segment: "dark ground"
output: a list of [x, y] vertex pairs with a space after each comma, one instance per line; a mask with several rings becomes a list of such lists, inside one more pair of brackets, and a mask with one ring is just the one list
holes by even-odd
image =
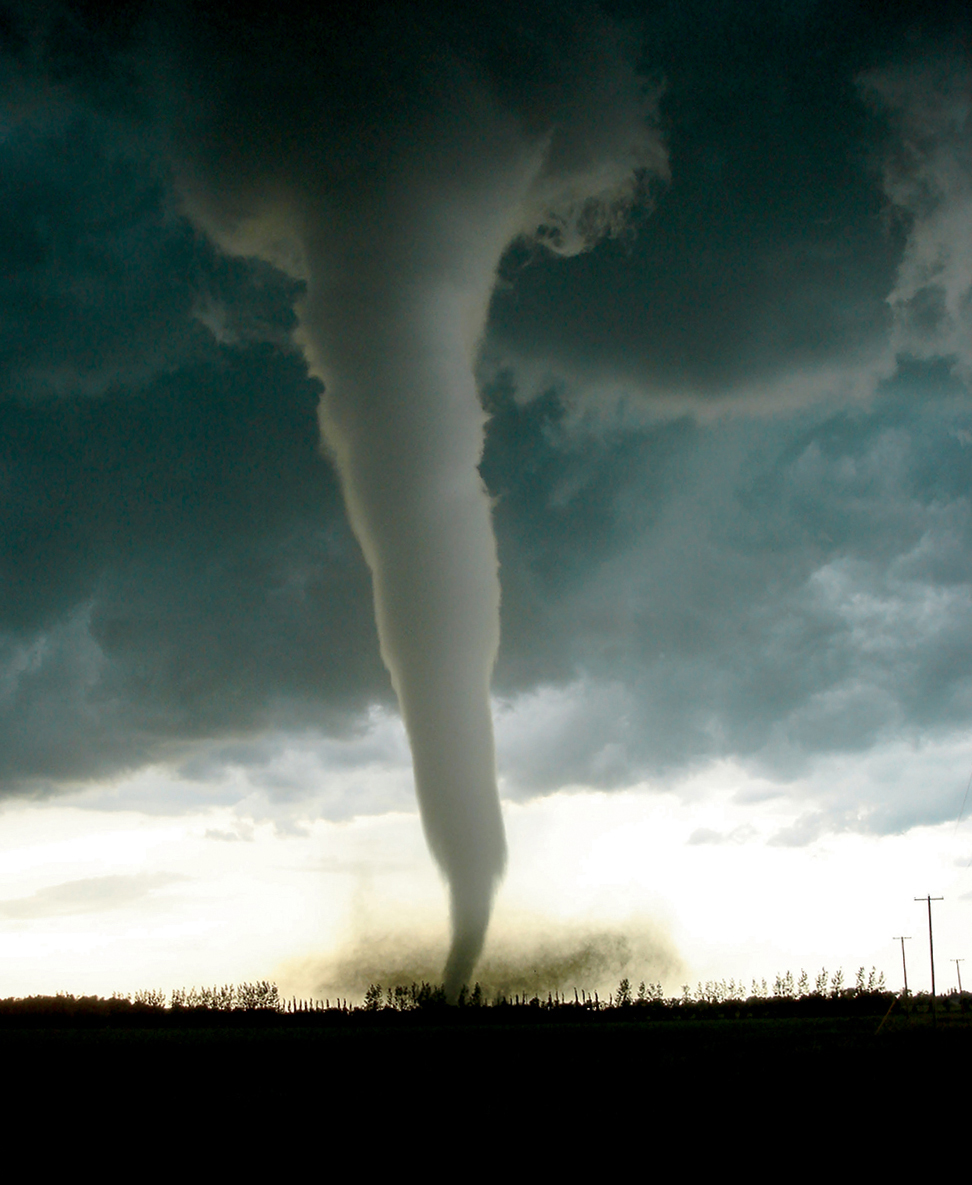
[[475, 1023], [450, 1009], [444, 1017], [355, 1015], [353, 1022], [328, 1026], [290, 1023], [295, 1017], [250, 1017], [248, 1023], [161, 1025], [148, 1027], [38, 1025], [0, 1028], [0, 1066], [6, 1087], [6, 1129], [14, 1142], [38, 1113], [45, 1129], [29, 1143], [44, 1155], [51, 1139], [130, 1174], [157, 1160], [169, 1172], [304, 1173], [308, 1154], [319, 1158], [322, 1175], [411, 1178], [407, 1165], [427, 1176], [511, 1176], [696, 1176], [703, 1170], [833, 1178], [857, 1165], [870, 1176], [900, 1170], [930, 1130], [939, 1149], [964, 1141], [966, 1069], [972, 1049], [972, 1015], [892, 1015], [878, 1034], [881, 1016], [642, 1020], [609, 1018]]
[[517, 1015], [507, 1023], [495, 1016], [459, 1020], [450, 1009], [443, 1016], [357, 1015], [345, 1024], [301, 1024], [302, 1017], [217, 1018], [217, 1024], [198, 1016], [151, 1026], [79, 1023], [5, 1025], [0, 1030], [0, 1062], [6, 1069], [66, 1075], [112, 1067], [123, 1072], [178, 1073], [260, 1067], [274, 1078], [312, 1062], [329, 1078], [376, 1087], [396, 1082], [404, 1065], [415, 1078], [449, 1080], [457, 1065], [475, 1065], [478, 1073], [503, 1077], [511, 1065], [522, 1068], [517, 1080], [531, 1094], [537, 1087], [538, 1071], [558, 1089], [567, 1089], [578, 1080], [622, 1083], [650, 1077], [657, 1084], [732, 1077], [735, 1081], [800, 1077], [825, 1081], [840, 1077], [951, 1074], [972, 1055], [972, 1014], [940, 1015], [934, 1025], [929, 1014], [891, 1016], [882, 1026], [881, 1014], [860, 1016], [652, 1020], [608, 1017], [530, 1021]]

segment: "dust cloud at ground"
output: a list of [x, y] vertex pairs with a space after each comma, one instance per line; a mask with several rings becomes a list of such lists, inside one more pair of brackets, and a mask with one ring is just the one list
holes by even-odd
[[[641, 980], [672, 985], [684, 974], [684, 965], [670, 936], [656, 923], [639, 919], [622, 926], [564, 926], [555, 930], [545, 923], [543, 940], [533, 938], [540, 926], [497, 935], [489, 943], [473, 976], [490, 1002], [500, 996], [542, 996], [555, 992], [572, 996], [574, 991], [597, 992], [603, 998], [616, 989], [621, 978], [627, 977], [635, 988]], [[362, 934], [332, 954], [289, 961], [276, 971], [275, 979], [283, 995], [360, 1002], [369, 986], [377, 983], [384, 989], [439, 982], [446, 945], [424, 936]]]

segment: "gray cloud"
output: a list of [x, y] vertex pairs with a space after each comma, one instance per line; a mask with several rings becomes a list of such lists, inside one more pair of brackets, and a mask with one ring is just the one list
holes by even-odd
[[[633, 230], [573, 259], [555, 259], [520, 240], [504, 254], [487, 330], [483, 399], [490, 417], [481, 472], [492, 497], [503, 586], [497, 741], [507, 793], [523, 796], [578, 782], [611, 788], [729, 754], [779, 779], [807, 776], [844, 756], [939, 744], [967, 729], [972, 710], [968, 332], [968, 61], [948, 5], [916, 34], [908, 15], [875, 23], [847, 4], [774, 11], [691, 7], [645, 20], [645, 75], [660, 101], [671, 175], [634, 195]], [[399, 752], [368, 731], [369, 709], [388, 709], [392, 689], [379, 657], [368, 573], [346, 521], [332, 465], [317, 450], [319, 388], [290, 340], [304, 287], [271, 265], [221, 254], [185, 220], [160, 152], [160, 127], [119, 64], [137, 19], [81, 37], [77, 14], [8, 72], [0, 132], [0, 395], [0, 775], [5, 792], [48, 792], [163, 761], [180, 770], [187, 801], [230, 801], [226, 772], [243, 770], [261, 811], [290, 818], [328, 770], [399, 768]], [[844, 784], [833, 800], [818, 786], [821, 826], [890, 830], [947, 816], [945, 771], [925, 797], [887, 771], [884, 785]], [[334, 818], [400, 801], [362, 786], [322, 792], [320, 811]], [[493, 69], [511, 93], [534, 61], [507, 60], [488, 17]], [[5, 61], [26, 44], [31, 22], [12, 8]], [[809, 816], [788, 838], [801, 841], [819, 823]], [[394, 87], [372, 94], [382, 111], [394, 102]], [[364, 103], [372, 74], [352, 92]]]
[[[859, 752], [902, 736], [945, 735], [969, 719], [972, 655], [967, 642], [972, 593], [967, 453], [959, 436], [969, 417], [963, 389], [941, 369], [915, 367], [897, 377], [865, 411], [808, 413], [782, 421], [668, 425], [627, 434], [624, 448], [607, 438], [581, 447], [562, 440], [562, 413], [555, 398], [522, 406], [501, 394], [492, 421], [498, 434], [520, 435], [520, 451], [504, 450], [487, 476], [499, 498], [496, 514], [506, 582], [499, 690], [524, 696], [520, 733], [501, 734], [500, 749], [525, 788], [541, 789], [573, 780], [608, 786], [702, 757], [736, 752], [778, 775], [792, 776], [819, 752]], [[528, 690], [539, 682], [551, 688], [538, 696]]]
[[40, 889], [30, 896], [0, 901], [0, 916], [13, 920], [22, 920], [103, 912], [107, 910], [124, 908], [148, 896], [170, 884], [187, 880], [185, 876], [160, 872], [129, 875], [115, 875], [70, 881]]
[[708, 828], [699, 828], [694, 830], [689, 837], [688, 841], [690, 845], [734, 843], [739, 844], [749, 842], [757, 837], [756, 829], [749, 825], [744, 824], [724, 833]]
[[907, 240], [896, 283], [888, 299], [894, 314], [894, 349], [918, 357], [952, 357], [958, 362], [965, 382], [972, 378], [972, 210], [972, 64], [951, 46], [940, 51], [884, 70], [869, 71], [861, 80], [863, 91], [890, 113], [894, 132], [884, 165], [884, 188], [907, 227]]

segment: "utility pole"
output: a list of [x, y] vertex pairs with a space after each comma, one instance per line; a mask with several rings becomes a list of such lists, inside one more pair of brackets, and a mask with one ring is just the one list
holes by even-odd
[[963, 957], [950, 960], [956, 963], [958, 982], [959, 994], [962, 995], [962, 986], [960, 968], [959, 964], [963, 961], [965, 961]]
[[911, 936], [895, 936], [893, 940], [901, 942], [901, 947], [904, 983], [904, 995], [908, 996], [908, 987], [906, 961], [904, 943], [907, 940], [911, 940]]
[[933, 1019], [936, 1017], [936, 998], [932, 922], [932, 914], [931, 905], [932, 901], [938, 901], [943, 900], [943, 897], [933, 897], [926, 895], [925, 897], [913, 899], [916, 901], [926, 901], [928, 911], [929, 943], [931, 974], [932, 1011]]

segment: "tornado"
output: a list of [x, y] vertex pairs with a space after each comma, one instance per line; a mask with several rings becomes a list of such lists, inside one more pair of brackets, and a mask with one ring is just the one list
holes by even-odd
[[488, 18], [464, 17], [427, 5], [376, 6], [366, 15], [318, 25], [268, 9], [261, 21], [244, 23], [219, 9], [177, 27], [157, 77], [185, 210], [225, 251], [267, 259], [305, 282], [296, 337], [310, 371], [324, 383], [319, 415], [323, 447], [336, 466], [351, 526], [371, 572], [378, 638], [409, 738], [417, 797], [427, 843], [448, 885], [452, 937], [443, 982], [450, 1000], [471, 980], [506, 859], [490, 704], [490, 680], [499, 644], [500, 579], [489, 497], [478, 472], [486, 426], [474, 375], [500, 259], [511, 242], [524, 236], [561, 255], [573, 255], [619, 229], [650, 176], [665, 176], [665, 154], [652, 121], [653, 99], [634, 70], [631, 42], [594, 9], [537, 6], [528, 17], [502, 3]]

